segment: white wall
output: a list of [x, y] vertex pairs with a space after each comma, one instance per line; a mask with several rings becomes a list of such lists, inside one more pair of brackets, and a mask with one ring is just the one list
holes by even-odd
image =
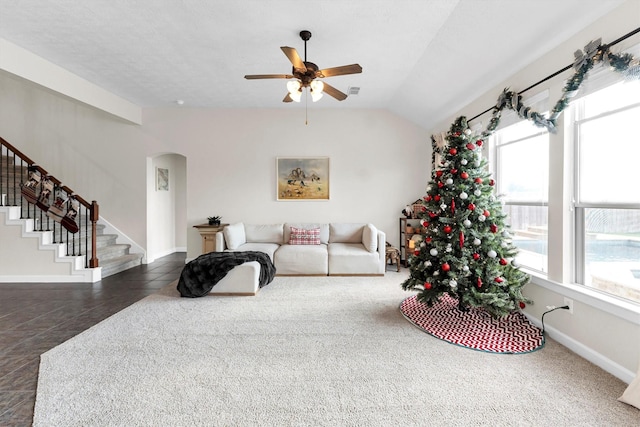
[[[571, 237], [570, 202], [570, 184], [564, 175], [550, 176], [549, 201], [549, 268], [548, 279], [534, 277], [531, 284], [527, 285], [524, 292], [536, 302], [526, 308], [526, 313], [539, 321], [547, 305], [562, 306], [564, 295], [574, 299], [574, 315], [557, 311], [546, 316], [545, 323], [552, 337], [625, 381], [630, 382], [638, 370], [640, 358], [640, 311], [636, 306], [620, 303], [612, 299], [604, 301], [598, 294], [578, 285], [571, 285], [570, 252], [565, 250]], [[608, 43], [640, 26], [640, 2], [633, 0], [624, 3], [602, 19], [582, 31], [567, 41], [469, 104], [459, 112], [437, 126], [432, 133], [448, 130], [451, 123], [459, 115], [472, 117], [495, 104], [499, 95], [506, 86], [518, 92], [572, 62], [574, 51], [601, 37], [603, 43]], [[567, 150], [568, 144], [562, 131], [550, 137], [550, 159], [552, 165], [562, 165], [569, 154]], [[546, 88], [550, 90], [551, 107], [562, 94], [566, 78], [574, 74], [572, 69], [527, 93], [525, 99]], [[639, 34], [611, 48], [617, 52], [640, 42]], [[473, 123], [482, 122], [485, 129], [491, 114], [485, 114]], [[562, 116], [558, 127], [563, 125]]]
[[[101, 215], [144, 248], [146, 240], [146, 159], [148, 150], [154, 153], [167, 151], [152, 141], [147, 142], [139, 127], [81, 103], [54, 93], [25, 80], [0, 71], [0, 135], [22, 152], [88, 201], [95, 200], [99, 202]], [[152, 151], [147, 148], [152, 145]]]
[[[0, 71], [0, 135], [88, 200], [97, 200], [103, 217], [147, 251], [147, 257], [157, 257], [174, 248], [188, 248], [189, 258], [200, 254], [200, 236], [192, 226], [205, 222], [208, 216], [221, 214], [224, 222], [344, 221], [371, 222], [387, 233], [389, 242], [398, 245], [398, 221], [402, 208], [424, 194], [430, 170], [431, 147], [429, 134], [423, 129], [384, 110], [334, 110], [309, 107], [309, 125], [304, 125], [304, 107], [293, 104], [289, 110], [214, 110], [179, 108], [144, 111], [143, 126], [135, 125], [6, 73]], [[275, 165], [277, 156], [329, 156], [331, 171], [331, 200], [324, 202], [277, 202], [275, 192]], [[153, 159], [165, 153], [175, 153], [185, 157], [187, 174], [170, 174], [186, 181], [183, 185], [178, 181], [172, 188], [187, 187], [186, 191], [176, 193], [164, 208], [154, 209], [164, 195], [150, 194], [149, 188], [156, 178], [147, 176], [154, 170]], [[174, 215], [178, 229], [161, 225], [170, 220], [165, 215]]]
[[[143, 131], [166, 145], [169, 150], [187, 157], [187, 194], [188, 258], [194, 258], [201, 253], [201, 237], [192, 225], [204, 223], [208, 216], [221, 215], [223, 222], [274, 223], [291, 221], [354, 222], [370, 222], [387, 233], [389, 242], [398, 245], [398, 219], [403, 207], [423, 195], [430, 172], [431, 146], [429, 136], [424, 130], [401, 118], [382, 110], [334, 110], [310, 108], [308, 126], [304, 122], [304, 111], [301, 105], [285, 110], [219, 110], [181, 109], [146, 109], [143, 116]], [[277, 156], [286, 157], [330, 156], [330, 201], [276, 201], [276, 160]]]

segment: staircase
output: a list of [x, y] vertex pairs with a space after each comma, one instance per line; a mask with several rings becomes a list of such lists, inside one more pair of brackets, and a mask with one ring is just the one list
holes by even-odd
[[[104, 232], [105, 226], [96, 215], [95, 225], [91, 220], [92, 211], [81, 208], [76, 220], [80, 230], [74, 234], [67, 232], [61, 225], [50, 218], [34, 205], [28, 203], [21, 195], [21, 182], [25, 182], [28, 178], [27, 164], [13, 153], [17, 151], [0, 137], [2, 151], [0, 155], [0, 197], [4, 196], [0, 203], [0, 225], [1, 247], [6, 251], [0, 262], [0, 282], [68, 281], [73, 282], [94, 282], [141, 264], [144, 253], [130, 253], [131, 244], [118, 243], [119, 235]], [[13, 257], [38, 262], [38, 267], [32, 266], [19, 272], [15, 271], [15, 267], [5, 264]], [[68, 187], [56, 187], [56, 192], [72, 194]], [[95, 226], [95, 254], [92, 254], [92, 239]], [[55, 256], [47, 255], [38, 255], [35, 251], [53, 252]], [[52, 263], [49, 267], [41, 264]], [[21, 243], [20, 238], [28, 241]]]

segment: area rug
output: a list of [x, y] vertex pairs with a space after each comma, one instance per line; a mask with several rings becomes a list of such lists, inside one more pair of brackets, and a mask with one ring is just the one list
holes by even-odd
[[511, 354], [528, 353], [541, 348], [544, 344], [544, 338], [541, 330], [530, 323], [526, 317], [519, 312], [512, 313], [503, 318], [495, 319], [483, 309], [471, 307], [465, 312], [458, 309], [458, 301], [445, 293], [432, 307], [418, 301], [415, 295], [404, 300], [400, 305], [400, 309], [405, 318], [414, 325], [435, 337], [456, 345], [476, 350], [495, 353]]
[[407, 323], [397, 307], [408, 294], [400, 285], [409, 273], [388, 272], [384, 277], [277, 277], [255, 296], [209, 296], [201, 298], [181, 298], [173, 285], [136, 303], [41, 356], [33, 426], [67, 426], [315, 426], [493, 426], [588, 425], [627, 426], [637, 422], [637, 410], [617, 400], [627, 385], [549, 339], [543, 350], [515, 357], [497, 357], [493, 354], [469, 350], [438, 340]]

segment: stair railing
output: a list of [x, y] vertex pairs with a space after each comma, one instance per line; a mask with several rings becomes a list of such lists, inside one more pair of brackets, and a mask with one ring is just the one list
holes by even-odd
[[[97, 237], [96, 225], [99, 218], [99, 207], [96, 201], [88, 202], [24, 154], [0, 136], [0, 198], [0, 206], [21, 206], [21, 218], [29, 219], [33, 217], [35, 231], [52, 231], [53, 243], [65, 243], [67, 256], [80, 256], [85, 255], [85, 268], [94, 268], [99, 266], [96, 247]], [[55, 201], [58, 196], [63, 200], [76, 199], [79, 204], [79, 210], [74, 220], [78, 228], [77, 233], [72, 233], [60, 223], [54, 220], [35, 204], [29, 202], [22, 195], [21, 188], [29, 179], [29, 171], [38, 171], [42, 179], [46, 178], [54, 184], [49, 200]]]

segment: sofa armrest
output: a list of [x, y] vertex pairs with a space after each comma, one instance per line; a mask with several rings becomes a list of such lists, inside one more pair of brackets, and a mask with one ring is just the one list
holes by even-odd
[[378, 237], [378, 246], [377, 250], [379, 257], [379, 274], [385, 274], [386, 270], [386, 234], [382, 231], [378, 229], [377, 239]]
[[215, 243], [216, 252], [223, 252], [226, 248], [225, 242], [224, 235], [222, 231], [220, 231], [216, 233], [216, 245]]

